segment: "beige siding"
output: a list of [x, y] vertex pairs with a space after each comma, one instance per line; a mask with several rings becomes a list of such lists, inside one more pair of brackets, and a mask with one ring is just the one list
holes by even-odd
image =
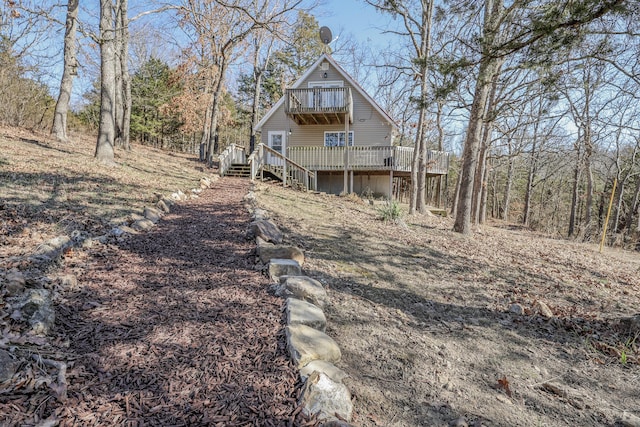
[[[390, 179], [389, 175], [380, 175], [354, 174], [353, 181], [353, 191], [357, 194], [373, 194], [374, 197], [389, 197], [390, 191]], [[321, 173], [318, 177], [318, 191], [325, 192], [331, 194], [339, 194], [343, 192], [344, 188], [344, 174], [341, 172], [334, 172], [332, 173]], [[348, 176], [348, 183], [352, 179]]]
[[[322, 77], [324, 72], [319, 65], [299, 87], [306, 88], [309, 82], [334, 81], [344, 81], [344, 86], [351, 88], [354, 106], [353, 113], [353, 123], [349, 125], [349, 130], [354, 132], [354, 145], [359, 146], [389, 146], [392, 142], [392, 125], [360, 94], [356, 88], [348, 84], [337, 70], [329, 64], [326, 78]], [[286, 117], [283, 104], [269, 119], [263, 126], [261, 130], [261, 139], [266, 145], [269, 131], [282, 130], [291, 131], [287, 138], [287, 146], [324, 146], [324, 131], [345, 131], [345, 125], [303, 125], [299, 126], [292, 120]]]

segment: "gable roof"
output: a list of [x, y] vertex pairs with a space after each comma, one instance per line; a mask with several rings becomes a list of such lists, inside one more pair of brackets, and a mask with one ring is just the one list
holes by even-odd
[[[327, 60], [340, 74], [348, 83], [376, 109], [376, 111], [389, 121], [393, 129], [397, 130], [397, 125], [388, 113], [382, 109], [379, 105], [338, 63], [334, 60], [332, 56], [324, 52], [305, 72], [290, 88], [295, 89], [302, 85], [306, 80], [321, 63], [323, 60]], [[264, 116], [258, 123], [256, 126], [256, 130], [261, 130], [262, 127], [266, 122], [282, 105], [286, 97], [282, 96], [278, 101]]]

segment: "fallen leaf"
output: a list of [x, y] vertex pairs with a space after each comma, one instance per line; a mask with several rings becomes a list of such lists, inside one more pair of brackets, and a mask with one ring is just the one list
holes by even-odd
[[507, 380], [506, 376], [502, 376], [504, 377], [497, 379], [498, 384], [498, 388], [504, 389], [506, 393], [509, 397], [512, 397], [512, 393], [510, 389], [510, 385], [508, 380]]

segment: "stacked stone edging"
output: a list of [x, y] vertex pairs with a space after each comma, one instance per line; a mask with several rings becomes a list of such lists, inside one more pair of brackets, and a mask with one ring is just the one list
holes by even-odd
[[[41, 243], [28, 258], [30, 262], [29, 275], [15, 268], [7, 271], [0, 270], [0, 292], [0, 302], [5, 298], [7, 303], [5, 309], [11, 313], [11, 319], [25, 323], [29, 327], [28, 332], [37, 335], [45, 336], [49, 334], [55, 322], [55, 307], [54, 300], [59, 289], [72, 289], [77, 287], [77, 278], [72, 275], [56, 275], [52, 278], [42, 274], [49, 270], [50, 265], [54, 265], [68, 251], [89, 248], [98, 243], [104, 244], [113, 239], [118, 240], [130, 235], [149, 230], [168, 212], [175, 203], [197, 197], [205, 189], [211, 187], [212, 183], [219, 179], [215, 174], [210, 178], [204, 177], [199, 180], [199, 188], [192, 188], [190, 196], [179, 190], [168, 196], [157, 195], [156, 206], [146, 206], [142, 212], [133, 212], [127, 218], [112, 220], [113, 228], [106, 234], [98, 236], [90, 236], [86, 232], [75, 230], [68, 235], [61, 235]], [[0, 382], [9, 374], [5, 372], [0, 378]]]
[[329, 302], [326, 291], [320, 282], [303, 274], [304, 252], [299, 248], [282, 244], [284, 236], [275, 223], [268, 219], [268, 214], [265, 210], [257, 208], [255, 194], [251, 191], [244, 197], [245, 205], [252, 215], [253, 221], [250, 226], [249, 235], [256, 240], [257, 268], [265, 270], [274, 284], [272, 288], [275, 294], [285, 299], [287, 349], [293, 362], [298, 368], [300, 377], [304, 384], [299, 403], [305, 415], [318, 417], [324, 427], [348, 427], [352, 417], [353, 409], [350, 392], [342, 381], [349, 375], [333, 364], [341, 360], [341, 352], [335, 341], [325, 333], [326, 319], [323, 309]]

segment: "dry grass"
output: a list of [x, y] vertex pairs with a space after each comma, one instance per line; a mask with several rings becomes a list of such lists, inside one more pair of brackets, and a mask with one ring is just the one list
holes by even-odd
[[[355, 395], [356, 426], [447, 426], [463, 417], [469, 425], [498, 426], [589, 426], [614, 425], [625, 410], [639, 415], [640, 361], [638, 330], [628, 330], [624, 319], [640, 312], [640, 254], [610, 249], [599, 255], [597, 246], [556, 239], [503, 223], [482, 226], [467, 238], [451, 231], [452, 219], [430, 216], [405, 218], [397, 224], [381, 221], [375, 207], [343, 197], [291, 192], [280, 187], [261, 183], [256, 190], [259, 205], [269, 211], [286, 235], [287, 240], [305, 249], [305, 273], [318, 279], [327, 287], [332, 303], [326, 310], [328, 320], [327, 332], [339, 343], [344, 359], [338, 364], [350, 375], [349, 386]], [[547, 319], [538, 309], [540, 301], [548, 306], [553, 314]], [[518, 315], [511, 310], [514, 303], [524, 312]]]
[[178, 190], [186, 192], [198, 186], [198, 179], [212, 172], [201, 165], [193, 155], [169, 153], [143, 146], [134, 146], [131, 152], [116, 151], [117, 167], [108, 167], [94, 161], [95, 139], [85, 135], [73, 135], [70, 143], [59, 143], [47, 136], [12, 128], [0, 128], [0, 258], [19, 257], [31, 253], [38, 244], [56, 236], [76, 232], [85, 232], [92, 235], [104, 233], [112, 221], [116, 222], [147, 205], [154, 205], [158, 194], [167, 195]]

